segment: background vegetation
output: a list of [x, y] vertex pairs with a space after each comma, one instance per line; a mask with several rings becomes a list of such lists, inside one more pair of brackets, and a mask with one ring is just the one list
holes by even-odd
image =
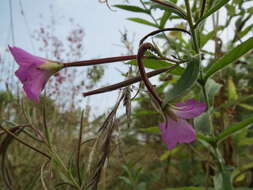
[[[143, 85], [139, 85], [138, 96], [135, 96], [138, 86], [132, 87], [127, 87], [121, 91], [115, 106], [105, 114], [95, 118], [91, 116], [92, 107], [81, 108], [75, 105], [82, 100], [75, 99], [75, 95], [85, 87], [86, 91], [94, 86], [102, 78], [104, 68], [96, 66], [89, 68], [86, 73], [89, 82], [76, 81], [78, 70], [67, 70], [58, 74], [46, 86], [47, 96], [42, 96], [40, 104], [36, 104], [9, 89], [10, 84], [6, 83], [6, 90], [0, 92], [0, 170], [0, 190], [65, 189], [103, 189], [128, 190], [179, 189], [183, 190], [222, 189], [237, 189], [245, 190], [253, 188], [253, 133], [252, 129], [253, 117], [253, 80], [252, 76], [253, 66], [252, 10], [252, 2], [248, 0], [233, 0], [229, 1], [219, 0], [194, 0], [190, 1], [192, 16], [195, 23], [200, 23], [197, 31], [198, 41], [202, 58], [202, 66], [207, 78], [205, 86], [211, 106], [209, 111], [191, 121], [198, 133], [198, 139], [192, 144], [181, 144], [169, 152], [160, 140], [159, 123], [163, 120], [153, 107], [150, 98]], [[140, 0], [138, 6], [130, 1], [123, 4], [114, 5], [112, 9], [118, 8], [122, 11], [131, 11], [133, 15], [129, 20], [155, 29], [163, 29], [169, 26], [190, 29], [187, 22], [176, 9], [186, 11], [185, 2], [176, 0], [166, 1], [172, 5], [170, 9], [152, 1]], [[68, 37], [69, 48], [64, 53], [61, 41], [54, 36], [49, 36], [46, 28], [40, 28], [35, 35], [42, 45], [41, 50], [52, 54], [56, 59], [61, 61], [78, 60], [83, 50], [82, 41], [84, 34], [82, 28], [75, 26]], [[179, 32], [172, 31], [158, 34], [152, 38], [152, 43], [159, 47], [162, 54], [174, 58], [183, 59], [193, 51], [193, 40], [188, 36]], [[183, 72], [161, 74], [156, 82], [156, 88], [161, 97], [166, 97], [168, 89], [174, 87]], [[200, 80], [181, 96], [172, 101], [177, 102], [190, 98], [205, 101], [201, 88]], [[145, 60], [146, 68], [155, 69], [166, 66], [171, 63]], [[124, 74], [127, 78], [138, 74], [135, 61], [129, 61], [129, 70]], [[222, 174], [216, 167], [216, 158], [224, 160]], [[128, 50], [133, 54], [131, 44], [124, 35], [122, 41]], [[212, 115], [215, 137], [211, 136], [211, 127], [208, 121]], [[216, 157], [212, 154], [214, 144], [218, 147], [220, 155]], [[126, 114], [116, 114], [118, 109], [126, 109]], [[54, 101], [55, 96], [63, 97], [59, 103]], [[2, 81], [6, 80], [6, 75], [0, 75]], [[7, 72], [6, 68], [1, 68], [3, 73]], [[49, 47], [48, 43], [54, 44]], [[182, 70], [186, 69], [183, 64]]]

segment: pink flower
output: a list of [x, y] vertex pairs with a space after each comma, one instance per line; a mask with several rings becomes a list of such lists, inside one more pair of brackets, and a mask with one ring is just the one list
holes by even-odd
[[39, 97], [41, 92], [44, 88], [46, 83], [50, 77], [52, 75], [64, 67], [61, 63], [55, 62], [29, 54], [29, 53], [19, 48], [15, 47], [10, 47], [9, 45], [9, 49], [15, 60], [18, 64], [19, 65], [19, 69], [15, 72], [16, 75], [22, 83], [23, 84], [23, 88], [28, 98], [38, 103], [39, 101]]
[[174, 148], [175, 147], [177, 143], [188, 143], [193, 142], [196, 138], [196, 133], [192, 126], [184, 119], [188, 119], [193, 118], [198, 116], [204, 112], [206, 108], [206, 104], [205, 103], [197, 102], [196, 100], [190, 99], [183, 103], [177, 103], [176, 106], [171, 109], [176, 116], [176, 120], [169, 117], [168, 117], [166, 122], [160, 124], [160, 126], [161, 136], [163, 141], [167, 146], [169, 150]]

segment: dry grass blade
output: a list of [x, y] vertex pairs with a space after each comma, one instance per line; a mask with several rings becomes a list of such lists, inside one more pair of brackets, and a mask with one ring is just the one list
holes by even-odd
[[41, 167], [41, 172], [40, 177], [42, 185], [44, 190], [48, 190], [47, 186], [44, 180], [44, 175], [45, 169], [49, 162], [49, 160], [47, 160]]
[[[6, 134], [6, 136], [0, 145], [0, 155], [7, 150], [8, 147], [12, 141], [13, 140], [13, 136], [11, 136], [11, 135], [7, 133], [4, 130], [0, 133]], [[24, 125], [22, 126], [17, 126], [10, 129], [9, 131], [12, 132], [12, 133], [17, 135], [18, 134], [26, 127], [28, 126]]]
[[[122, 95], [118, 102], [116, 104], [113, 109], [109, 114], [102, 125], [98, 131], [98, 133], [103, 131], [107, 128], [107, 127], [112, 121], [115, 116], [115, 115], [120, 103], [124, 97], [124, 95]], [[96, 151], [97, 146], [99, 145], [99, 141], [102, 135], [102, 133], [97, 137], [96, 141], [95, 141], [91, 151], [89, 155], [87, 170], [89, 174], [90, 173], [91, 167], [93, 161], [94, 155]]]
[[77, 159], [76, 157], [77, 161], [76, 159], [77, 164], [76, 162], [77, 166], [77, 171], [79, 183], [81, 186], [82, 182], [81, 177], [80, 166], [81, 168], [80, 163], [80, 151], [82, 142], [83, 126], [83, 121], [84, 111], [82, 111], [81, 116], [80, 126], [79, 137], [77, 151]]
[[110, 153], [110, 147], [112, 134], [114, 130], [117, 125], [118, 124], [117, 119], [114, 118], [112, 122], [108, 128], [108, 130], [104, 133], [105, 137], [104, 142], [101, 148], [102, 152], [100, 157], [93, 172], [92, 178], [90, 179], [88, 184], [87, 185], [85, 189], [90, 188], [92, 189], [90, 190], [97, 190], [97, 187], [100, 179], [101, 173], [103, 169], [105, 162], [108, 157]]
[[47, 154], [34, 147], [29, 144], [25, 142], [14, 134], [14, 133], [7, 129], [6, 129], [0, 125], [0, 129], [1, 129], [11, 136], [16, 140], [22, 144], [28, 147], [38, 153], [39, 153], [44, 156], [48, 158], [49, 159], [51, 159], [51, 157]]
[[[117, 124], [117, 121], [115, 117], [116, 116], [116, 112], [120, 104], [124, 97], [124, 93], [118, 101], [111, 112], [110, 113], [99, 130], [100, 134], [96, 141], [90, 154], [90, 160], [88, 167], [89, 171], [91, 167], [91, 163], [94, 160], [95, 156], [95, 151], [99, 152], [98, 156], [99, 158], [97, 162], [95, 163], [94, 168], [91, 172], [91, 176], [86, 185], [82, 185], [81, 189], [83, 190], [89, 188], [93, 190], [96, 190], [99, 182], [102, 170], [104, 166], [105, 162], [109, 155], [110, 151], [111, 137], [114, 130]], [[91, 157], [93, 159], [91, 162]]]
[[[0, 145], [0, 155], [2, 155], [1, 164], [1, 170], [3, 178], [3, 180], [8, 189], [13, 189], [13, 185], [11, 177], [8, 171], [8, 164], [6, 162], [6, 152], [9, 146], [13, 140], [14, 139], [11, 135], [7, 133], [5, 138], [3, 140]], [[10, 130], [13, 134], [17, 135], [27, 126], [25, 125], [23, 126], [17, 126], [10, 129]], [[5, 131], [2, 132], [5, 133]]]
[[110, 113], [103, 124], [98, 131], [99, 132], [104, 131], [107, 127], [112, 121], [115, 116], [117, 110], [120, 104], [124, 97], [124, 94], [123, 94], [118, 101], [111, 112]]
[[124, 90], [124, 94], [123, 92], [124, 96], [123, 104], [125, 107], [127, 119], [127, 124], [128, 128], [130, 127], [131, 119], [131, 90], [129, 85], [128, 88], [127, 86]]
[[50, 137], [47, 124], [46, 115], [46, 110], [45, 105], [43, 102], [42, 109], [43, 123], [44, 130], [46, 139], [47, 142], [46, 142], [50, 148], [51, 144], [50, 146], [51, 141], [50, 143]]

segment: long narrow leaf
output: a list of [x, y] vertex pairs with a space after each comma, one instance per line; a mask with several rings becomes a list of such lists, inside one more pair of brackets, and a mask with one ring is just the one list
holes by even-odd
[[168, 11], [164, 11], [164, 13], [160, 20], [160, 28], [163, 29], [165, 27], [166, 23], [171, 15], [172, 14]]
[[150, 26], [157, 28], [159, 27], [155, 24], [153, 23], [151, 23], [151, 22], [144, 19], [133, 17], [129, 18], [126, 19], [128, 20], [142, 24]]
[[220, 0], [210, 9], [196, 22], [195, 26], [196, 26], [205, 19], [211, 15], [222, 7], [230, 1], [231, 0]]
[[227, 128], [221, 133], [220, 134], [217, 138], [216, 140], [219, 142], [223, 141], [223, 140], [239, 131], [240, 130], [248, 126], [253, 123], [253, 116], [251, 116], [244, 120], [231, 126]]
[[[157, 69], [169, 67], [173, 65], [174, 64], [169, 63], [165, 61], [152, 59], [144, 59], [144, 66], [147, 68], [153, 69]], [[181, 75], [183, 73], [184, 69], [182, 67], [178, 66], [177, 68], [170, 71], [169, 72], [176, 75]], [[135, 60], [131, 60], [133, 61], [129, 61], [125, 64], [136, 65], [137, 65], [137, 61]]]
[[223, 28], [224, 27], [220, 26], [218, 27], [214, 30], [213, 30], [206, 34], [201, 34], [200, 37], [200, 46], [201, 48], [205, 46], [205, 44], [215, 36], [216, 32], [223, 29]]
[[162, 7], [164, 7], [164, 10], [169, 10], [174, 13], [181, 17], [182, 18], [186, 20], [187, 20], [186, 12], [181, 8], [179, 7], [175, 4], [169, 1], [165, 0], [150, 0], [156, 3]]
[[238, 46], [233, 49], [218, 60], [207, 70], [207, 72], [205, 76], [205, 80], [207, 80], [211, 75], [227, 66], [228, 65], [232, 63], [238, 59], [249, 51], [253, 48], [253, 37], [250, 38], [242, 43]]
[[128, 11], [134, 12], [143, 13], [149, 14], [151, 12], [149, 11], [144, 9], [137, 6], [128, 5], [124, 5], [118, 4], [113, 6], [116, 7], [120, 9], [122, 9]]

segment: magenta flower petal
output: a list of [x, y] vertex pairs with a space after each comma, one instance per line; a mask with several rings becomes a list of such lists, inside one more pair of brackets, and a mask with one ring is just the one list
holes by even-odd
[[167, 147], [169, 150], [174, 148], [175, 147], [177, 143], [188, 143], [192, 142], [196, 139], [196, 135], [195, 131], [189, 123], [183, 119], [179, 119], [176, 121], [175, 121], [170, 118], [168, 118], [167, 121], [167, 125], [166, 127], [166, 122], [160, 124], [161, 136], [163, 141], [167, 146]]
[[33, 65], [37, 65], [37, 66], [42, 64], [45, 63], [46, 60], [42, 58], [35, 56], [34, 56], [20, 48], [14, 47], [10, 47], [9, 45], [9, 49], [15, 60], [20, 66], [25, 65], [23, 66]]
[[[35, 56], [34, 56], [19, 48], [15, 47], [9, 47], [10, 51], [13, 56], [15, 60], [19, 65], [19, 69], [15, 72], [16, 75], [22, 83], [23, 84], [23, 88], [27, 96], [27, 97], [36, 102], [39, 102], [39, 97], [42, 90], [43, 90], [46, 83], [50, 77], [52, 75], [60, 69], [61, 65], [57, 63]], [[43, 65], [47, 69], [41, 69]]]
[[[20, 80], [23, 84], [23, 88], [28, 98], [38, 103], [39, 101], [39, 97], [41, 92], [44, 88], [46, 83], [50, 77], [52, 75], [48, 73], [41, 73], [37, 71], [40, 69], [32, 68], [31, 69], [27, 70], [31, 72], [30, 75], [26, 75], [22, 73], [22, 74], [19, 78]], [[21, 76], [22, 78], [22, 76], [26, 77], [26, 81], [22, 82]], [[19, 76], [20, 71], [18, 74], [19, 69], [16, 73], [16, 76]]]
[[179, 117], [186, 119], [193, 118], [198, 116], [204, 112], [206, 108], [206, 104], [202, 102], [199, 102], [193, 99], [190, 99], [183, 103], [177, 103], [175, 108], [173, 108], [174, 113]]

